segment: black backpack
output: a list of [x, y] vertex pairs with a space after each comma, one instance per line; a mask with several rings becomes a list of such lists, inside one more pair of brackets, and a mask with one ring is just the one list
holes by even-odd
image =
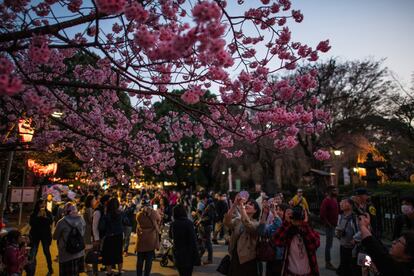
[[70, 231], [66, 241], [66, 245], [65, 248], [68, 253], [73, 254], [79, 253], [81, 251], [85, 249], [85, 245], [84, 240], [80, 232], [77, 227], [72, 226], [68, 221], [64, 219], [64, 220], [70, 227]]

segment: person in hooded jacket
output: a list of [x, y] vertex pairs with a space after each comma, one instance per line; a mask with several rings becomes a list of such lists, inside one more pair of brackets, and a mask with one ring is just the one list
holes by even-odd
[[55, 230], [53, 234], [53, 239], [57, 240], [58, 250], [59, 271], [59, 275], [72, 276], [76, 276], [80, 273], [84, 271], [84, 258], [85, 252], [82, 250], [76, 253], [71, 253], [67, 251], [67, 242], [72, 228], [76, 228], [82, 236], [85, 234], [85, 228], [86, 224], [83, 218], [79, 213], [75, 205], [70, 202], [65, 204], [64, 211], [64, 217], [57, 222]]
[[171, 225], [170, 232], [170, 236], [173, 240], [174, 247], [173, 248], [174, 262], [180, 276], [192, 276], [193, 266], [200, 262], [200, 257], [198, 253], [197, 243], [195, 231], [194, 227], [193, 222], [189, 220], [187, 215], [186, 210], [183, 205], [179, 204], [174, 207], [173, 212], [173, 218], [174, 220]]

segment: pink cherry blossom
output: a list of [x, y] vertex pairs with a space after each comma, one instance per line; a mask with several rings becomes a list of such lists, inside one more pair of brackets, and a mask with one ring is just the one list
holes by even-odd
[[98, 7], [99, 11], [100, 11], [107, 14], [117, 14], [123, 11], [126, 3], [126, 0], [97, 0], [95, 1]]
[[330, 159], [330, 155], [328, 151], [325, 151], [320, 149], [313, 153], [313, 154], [316, 159], [322, 161]]

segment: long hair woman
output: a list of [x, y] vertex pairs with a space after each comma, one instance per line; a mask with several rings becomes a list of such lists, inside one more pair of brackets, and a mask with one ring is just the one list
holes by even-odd
[[123, 258], [122, 254], [123, 236], [123, 231], [122, 218], [121, 213], [119, 209], [120, 205], [118, 200], [116, 197], [112, 197], [107, 204], [106, 214], [104, 215], [105, 223], [105, 232], [102, 250], [102, 263], [106, 266], [107, 270], [107, 275], [113, 275], [112, 268], [113, 264], [118, 266], [118, 276], [122, 273]]
[[[245, 204], [243, 198], [238, 195], [237, 194], [233, 204], [227, 213], [224, 218], [224, 223], [232, 232], [230, 239], [229, 249], [229, 253], [231, 257], [231, 261], [228, 276], [259, 276], [258, 267], [258, 263], [256, 259], [256, 248], [258, 236], [258, 232], [260, 208], [255, 200], [248, 200]], [[239, 212], [240, 216], [235, 216], [236, 209]]]
[[45, 256], [47, 262], [48, 270], [48, 275], [53, 274], [51, 254], [50, 251], [50, 247], [52, 239], [52, 230], [53, 218], [51, 212], [47, 210], [45, 200], [38, 200], [35, 205], [34, 209], [30, 217], [29, 223], [31, 227], [30, 232], [30, 237], [32, 244], [32, 255], [36, 258], [40, 242], [42, 243], [43, 252]]

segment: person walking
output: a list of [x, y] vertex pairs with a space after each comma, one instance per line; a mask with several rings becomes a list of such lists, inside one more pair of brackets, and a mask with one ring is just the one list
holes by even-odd
[[[258, 220], [260, 215], [260, 208], [255, 200], [249, 200], [245, 203], [243, 198], [238, 194], [226, 215], [224, 217], [224, 225], [233, 232], [230, 237], [229, 251], [230, 257], [230, 266], [228, 276], [259, 276], [258, 265], [256, 258], [256, 249], [258, 237], [258, 228], [259, 224]], [[237, 209], [241, 216], [233, 218]]]
[[[85, 222], [85, 232], [84, 236], [85, 250], [86, 253], [92, 249], [93, 247], [92, 229], [93, 219], [93, 214], [94, 210], [93, 208], [95, 201], [95, 197], [92, 195], [88, 195], [85, 200], [84, 205], [85, 205], [82, 214], [82, 216]], [[87, 268], [87, 271], [92, 270]]]
[[333, 270], [337, 269], [332, 265], [331, 260], [331, 249], [333, 244], [333, 240], [335, 232], [335, 228], [337, 224], [338, 220], [339, 211], [337, 199], [338, 193], [338, 188], [333, 185], [327, 187], [327, 195], [324, 199], [321, 204], [320, 211], [320, 216], [321, 220], [324, 225], [325, 234], [326, 238], [325, 251], [325, 261], [326, 269]]
[[216, 212], [215, 209], [213, 201], [210, 197], [209, 199], [205, 199], [205, 207], [203, 210], [199, 220], [198, 219], [197, 223], [204, 246], [204, 248], [206, 248], [208, 255], [206, 263], [205, 261], [204, 263], [205, 265], [212, 264], [213, 260], [213, 252], [212, 239], [211, 235], [213, 230], [213, 226], [215, 219]]
[[174, 220], [171, 225], [170, 232], [170, 236], [173, 240], [174, 247], [173, 248], [174, 262], [180, 276], [192, 276], [193, 266], [200, 262], [200, 257], [198, 253], [197, 242], [193, 222], [189, 220], [184, 206], [178, 203], [173, 209], [173, 216]]
[[39, 247], [40, 242], [41, 242], [44, 254], [46, 259], [48, 270], [48, 275], [53, 274], [52, 262], [50, 250], [50, 247], [52, 239], [52, 230], [53, 218], [51, 212], [48, 211], [46, 207], [45, 201], [39, 199], [36, 204], [32, 213], [30, 216], [29, 223], [31, 228], [30, 231], [30, 237], [33, 251], [32, 256], [36, 258]]
[[[59, 275], [77, 276], [84, 271], [84, 242], [82, 247], [79, 242], [83, 242], [83, 236], [85, 232], [85, 227], [86, 225], [83, 217], [78, 214], [78, 211], [75, 205], [69, 202], [65, 204], [64, 211], [64, 217], [57, 222], [55, 230], [53, 234], [53, 239], [57, 240], [58, 250], [59, 271]], [[72, 245], [78, 245], [77, 249]]]
[[123, 244], [123, 231], [122, 218], [120, 209], [120, 205], [117, 197], [112, 197], [107, 204], [106, 211], [104, 214], [104, 237], [102, 247], [102, 264], [106, 266], [107, 275], [114, 275], [112, 271], [112, 266], [117, 265], [118, 271], [118, 275], [122, 275], [123, 258], [122, 254]]
[[[160, 217], [159, 213], [151, 208], [149, 199], [143, 199], [142, 203], [142, 207], [137, 216], [137, 244], [136, 242], [137, 261], [136, 268], [137, 272], [137, 276], [142, 276], [140, 275], [149, 276], [150, 274], [153, 260], [155, 256], [155, 250], [159, 249], [160, 243], [159, 238], [161, 217]], [[144, 268], [144, 274], [142, 273]]]
[[130, 239], [132, 231], [133, 222], [135, 219], [135, 212], [136, 206], [133, 204], [132, 199], [132, 195], [131, 193], [127, 193], [125, 200], [122, 205], [122, 220], [124, 232], [124, 244], [123, 248], [124, 256], [128, 256], [128, 250], [130, 242]]

